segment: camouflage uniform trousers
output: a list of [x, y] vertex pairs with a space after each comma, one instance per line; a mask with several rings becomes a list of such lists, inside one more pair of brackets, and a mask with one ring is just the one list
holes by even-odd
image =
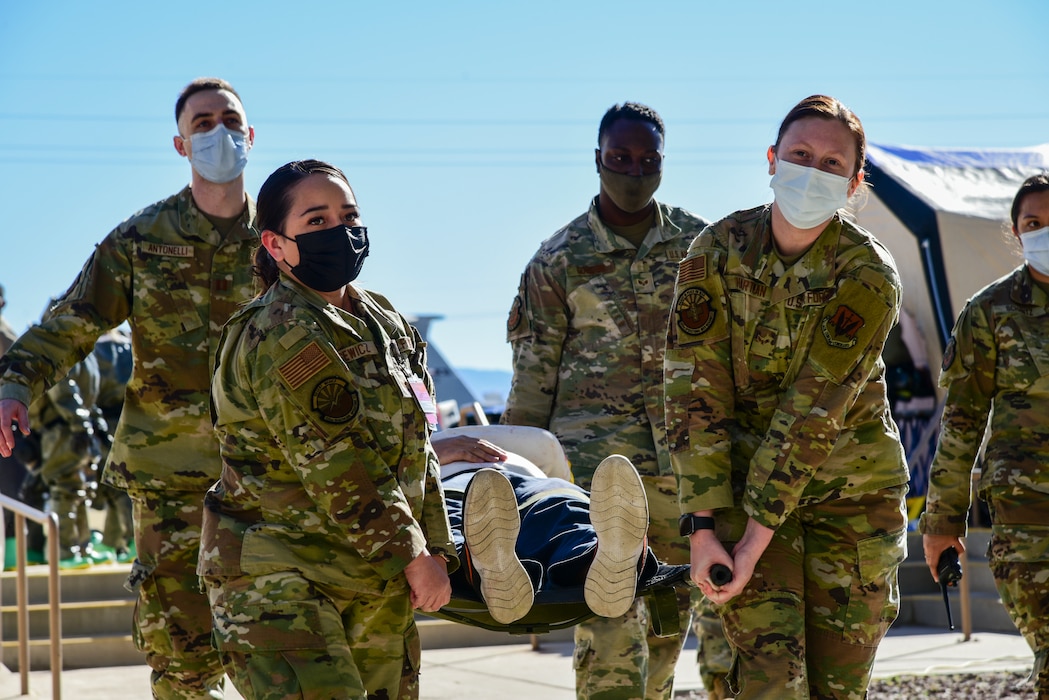
[[721, 619], [713, 602], [708, 599], [697, 589], [692, 589], [692, 626], [697, 639], [697, 664], [701, 678], [709, 700], [720, 700], [731, 697], [727, 684], [727, 675], [731, 668], [733, 653], [723, 631]]
[[137, 490], [128, 491], [132, 501], [137, 557], [125, 587], [138, 593], [134, 616], [134, 638], [137, 648], [146, 653], [146, 661], [152, 670], [151, 685], [153, 696], [159, 700], [192, 700], [223, 697], [224, 673], [218, 651], [212, 647], [210, 607], [196, 573], [203, 508], [203, 493]]
[[72, 558], [90, 539], [86, 491], [89, 471], [93, 463], [84, 439], [79, 439], [62, 423], [55, 427], [43, 429], [41, 433], [41, 456], [40, 477], [47, 490], [51, 511], [56, 515], [58, 522], [59, 560]]
[[992, 523], [992, 534], [987, 554], [998, 592], [1014, 624], [1030, 646], [1035, 656], [1032, 678], [1041, 698], [1049, 698], [1049, 513], [1046, 508], [1046, 494], [1032, 491], [1015, 491], [1010, 487], [993, 487], [988, 494]]
[[[576, 626], [574, 661], [577, 697], [581, 700], [637, 700], [640, 696], [649, 700], [670, 699], [677, 660], [689, 630], [692, 617], [692, 597], [686, 588], [679, 591], [679, 634], [660, 638], [653, 629], [645, 599], [638, 598], [624, 617], [612, 619], [595, 618]], [[662, 561], [674, 564], [689, 563], [689, 540], [680, 536], [678, 525], [679, 512], [675, 476], [641, 476], [648, 500], [650, 520], [648, 536], [653, 552]], [[698, 658], [705, 674], [710, 674], [712, 679], [727, 672], [728, 665], [716, 666], [716, 658], [729, 655], [720, 649], [728, 647], [723, 636], [712, 631], [710, 637], [720, 637], [720, 641], [712, 641]], [[714, 622], [714, 630], [720, 627], [720, 622]], [[638, 691], [644, 687], [643, 697]]]
[[222, 653], [223, 664], [235, 687], [248, 700], [366, 700], [411, 700], [419, 697], [418, 676], [421, 646], [406, 584], [388, 586], [397, 590], [379, 596], [311, 582], [295, 571], [282, 572], [232, 577], [205, 577], [212, 606], [216, 644]]
[[[898, 568], [906, 554], [905, 487], [895, 487], [855, 497], [803, 506], [792, 512], [778, 529], [757, 564], [752, 579], [742, 593], [719, 607], [726, 635], [736, 651], [728, 680], [731, 689], [739, 699], [864, 699], [877, 647], [899, 612]], [[741, 534], [746, 515], [740, 509], [733, 513], [735, 533]]]
[[125, 550], [133, 543], [134, 534], [133, 511], [131, 500], [125, 491], [105, 484], [99, 484], [97, 498], [105, 510], [105, 516], [102, 540], [103, 544], [118, 551]]

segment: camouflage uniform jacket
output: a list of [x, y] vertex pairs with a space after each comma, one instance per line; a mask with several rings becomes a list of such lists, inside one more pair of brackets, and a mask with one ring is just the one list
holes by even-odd
[[127, 384], [131, 376], [133, 365], [132, 349], [129, 339], [125, 340], [122, 336], [102, 335], [96, 343], [93, 353], [98, 362], [100, 376], [99, 391], [97, 404], [109, 426], [110, 431], [114, 429], [122, 409]]
[[588, 211], [545, 241], [525, 269], [508, 321], [508, 339], [513, 347], [514, 377], [502, 423], [536, 426], [552, 431], [562, 442], [576, 479], [586, 486], [601, 459], [612, 453], [623, 454], [645, 475], [671, 475], [664, 424], [662, 365], [668, 313], [678, 264], [692, 240], [708, 222], [682, 209], [658, 203], [655, 223], [638, 249], [614, 233], [600, 220], [595, 200]]
[[63, 377], [74, 363], [88, 354], [101, 334], [128, 319], [132, 330], [134, 368], [103, 481], [119, 488], [204, 492], [218, 477], [220, 461], [208, 410], [215, 350], [223, 324], [235, 310], [253, 296], [251, 265], [257, 236], [253, 229], [254, 205], [251, 200], [236, 226], [223, 239], [194, 203], [189, 186], [177, 194], [143, 209], [118, 226], [98, 245], [69, 290], [50, 309], [40, 324], [32, 326], [0, 361], [0, 398], [14, 398], [28, 405], [47, 388]]
[[0, 356], [3, 356], [15, 341], [17, 339], [17, 335], [9, 324], [0, 317]]
[[964, 536], [970, 500], [971, 473], [985, 435], [988, 430], [979, 490], [1002, 487], [1049, 494], [1049, 421], [1049, 293], [1034, 281], [1024, 264], [1005, 277], [987, 286], [968, 301], [957, 321], [943, 358], [940, 385], [947, 390], [938, 445], [931, 467], [926, 510], [920, 523], [923, 534]]
[[905, 484], [908, 478], [902, 447], [888, 409], [881, 349], [900, 309], [900, 282], [891, 256], [872, 236], [836, 215], [813, 245], [790, 266], [776, 256], [771, 235], [771, 207], [765, 206], [736, 213], [709, 227], [695, 240], [680, 267], [665, 359], [668, 436], [682, 513], [742, 504], [745, 514], [774, 529], [797, 507]]
[[91, 353], [80, 362], [76, 363], [65, 378], [51, 387], [29, 407], [31, 428], [43, 431], [61, 424], [72, 434], [92, 434], [94, 430], [94, 417], [98, 410], [96, 404], [100, 383], [100, 375], [99, 366], [95, 357]]
[[310, 579], [374, 594], [426, 548], [456, 561], [439, 476], [439, 462], [428, 438], [432, 429], [419, 397], [421, 384], [432, 394], [433, 386], [425, 367], [425, 345], [415, 329], [381, 296], [356, 288], [352, 314], [327, 304], [319, 295], [285, 277], [230, 320], [223, 336], [213, 390], [215, 423], [221, 446], [223, 466], [220, 479], [207, 494], [198, 570], [201, 575], [224, 576], [298, 570]]

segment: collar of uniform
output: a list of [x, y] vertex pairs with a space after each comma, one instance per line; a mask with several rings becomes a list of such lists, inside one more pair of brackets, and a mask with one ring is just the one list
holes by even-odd
[[[801, 264], [806, 269], [807, 289], [830, 287], [834, 277], [836, 256], [842, 227], [842, 220], [839, 213], [835, 213], [827, 226], [808, 250], [786, 268]], [[752, 237], [740, 255], [740, 262], [756, 278], [762, 278], [768, 267], [774, 251], [771, 227], [771, 204], [764, 206], [757, 228], [759, 234]]]
[[1049, 305], [1049, 295], [1043, 285], [1034, 280], [1030, 273], [1029, 263], [1025, 262], [1018, 270], [1019, 274], [1014, 274], [1012, 287], [1010, 295], [1013, 302], [1021, 306], [1028, 306], [1034, 309], [1046, 309]]
[[303, 285], [281, 271], [281, 275], [278, 284], [300, 298], [303, 304], [313, 308], [317, 313], [324, 316], [334, 324], [344, 329], [356, 337], [362, 336], [345, 317], [348, 313], [330, 304], [316, 291]]
[[[588, 226], [595, 236], [595, 251], [600, 252], [609, 252], [626, 249], [622, 244], [621, 239], [602, 221], [598, 212], [598, 197], [594, 196], [588, 212]], [[668, 206], [655, 201], [655, 220], [652, 228], [656, 229], [654, 242], [660, 242], [668, 239], [673, 229], [677, 228], [670, 219]], [[644, 241], [649, 241], [652, 234], [651, 228]]]
[[[180, 229], [184, 236], [198, 239], [216, 246], [223, 242], [215, 228], [195, 203], [192, 196], [192, 188], [187, 185], [177, 196], [178, 214]], [[240, 225], [231, 230], [225, 241], [253, 240], [259, 237], [255, 227], [256, 215], [256, 208], [255, 203], [249, 195], [245, 195], [246, 199], [246, 206], [240, 217]]]

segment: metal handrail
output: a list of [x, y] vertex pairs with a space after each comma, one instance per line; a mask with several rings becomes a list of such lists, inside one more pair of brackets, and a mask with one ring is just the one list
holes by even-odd
[[[47, 527], [49, 582], [50, 664], [52, 681], [52, 699], [61, 700], [62, 649], [59, 574], [58, 525], [57, 516], [52, 513], [45, 513], [13, 498], [0, 494], [0, 507], [14, 511], [17, 568], [16, 573], [16, 589], [19, 669], [22, 696], [29, 695], [29, 675], [30, 671], [29, 640], [28, 582], [26, 568], [26, 545], [25, 522], [27, 518]], [[4, 542], [3, 523], [0, 518], [0, 542]]]

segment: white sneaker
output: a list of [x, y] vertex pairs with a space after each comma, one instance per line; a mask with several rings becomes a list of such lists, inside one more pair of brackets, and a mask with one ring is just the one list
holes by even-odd
[[584, 597], [589, 608], [598, 615], [611, 618], [620, 617], [629, 610], [635, 597], [639, 561], [645, 548], [645, 540], [649, 522], [647, 498], [640, 477], [630, 461], [622, 455], [610, 455], [601, 462], [592, 478], [590, 496], [590, 516], [598, 541], [596, 554], [587, 575], [584, 588]]
[[481, 592], [492, 618], [502, 624], [509, 624], [523, 617], [532, 607], [534, 596], [531, 580], [515, 552], [515, 548], [521, 526], [520, 517], [512, 485], [504, 475], [495, 469], [482, 469], [475, 474], [468, 485], [463, 507], [463, 528], [467, 547], [473, 566], [480, 576]]

